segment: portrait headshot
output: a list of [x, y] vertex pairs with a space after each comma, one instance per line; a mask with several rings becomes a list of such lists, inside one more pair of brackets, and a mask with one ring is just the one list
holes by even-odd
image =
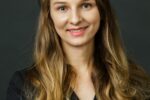
[[[0, 99], [9, 100], [150, 100], [150, 61], [149, 63], [150, 55], [149, 51], [150, 49], [150, 34], [150, 6], [149, 8], [150, 1], [146, 0], [145, 1], [135, 0], [130, 1], [108, 0], [46, 0], [22, 1], [15, 0], [8, 4], [4, 1], [2, 6], [3, 12], [1, 18], [2, 22], [1, 27], [1, 59], [1, 86]], [[4, 8], [7, 4], [8, 8]]]

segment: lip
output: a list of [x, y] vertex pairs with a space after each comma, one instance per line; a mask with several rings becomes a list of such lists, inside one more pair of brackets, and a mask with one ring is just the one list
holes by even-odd
[[72, 28], [67, 29], [67, 30], [69, 33], [70, 34], [73, 36], [78, 37], [76, 36], [81, 36], [85, 33], [86, 29], [88, 26], [84, 27]]
[[84, 29], [88, 27], [86, 25], [85, 27], [81, 27], [71, 28], [67, 29], [67, 31], [76, 30]]

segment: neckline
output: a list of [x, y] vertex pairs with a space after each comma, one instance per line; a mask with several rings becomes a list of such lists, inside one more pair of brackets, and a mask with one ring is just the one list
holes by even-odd
[[[71, 96], [71, 100], [79, 100], [79, 98], [75, 92], [74, 90]], [[98, 100], [96, 98], [96, 94], [93, 98], [93, 100]]]

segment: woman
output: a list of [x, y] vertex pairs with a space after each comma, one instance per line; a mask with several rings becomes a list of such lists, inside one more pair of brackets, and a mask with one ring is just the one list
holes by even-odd
[[11, 99], [12, 100], [54, 100], [146, 100], [150, 99], [150, 83], [149, 78], [144, 71], [129, 59], [125, 53], [118, 33], [119, 33], [115, 17], [109, 2], [109, 0], [41, 0], [41, 8], [39, 20], [39, 25], [37, 34], [36, 38], [34, 56], [35, 60], [35, 64], [29, 68], [15, 73], [10, 82], [7, 94], [7, 100]]

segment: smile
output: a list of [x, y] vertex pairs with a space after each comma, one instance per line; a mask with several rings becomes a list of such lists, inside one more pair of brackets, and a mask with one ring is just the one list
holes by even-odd
[[82, 27], [78, 28], [71, 28], [67, 30], [72, 36], [80, 36], [84, 35], [85, 31], [87, 27]]

